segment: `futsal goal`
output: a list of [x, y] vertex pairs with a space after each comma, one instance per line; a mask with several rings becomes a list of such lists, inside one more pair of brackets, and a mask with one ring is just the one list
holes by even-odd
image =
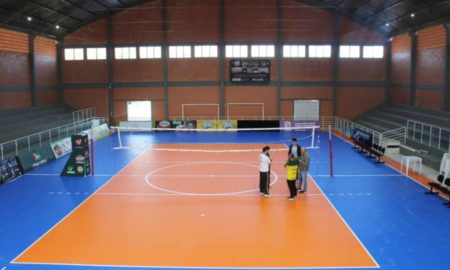
[[265, 108], [264, 103], [227, 103], [226, 105], [227, 119], [247, 119], [264, 120], [265, 118]]
[[200, 103], [196, 104], [182, 104], [182, 120], [187, 120], [208, 119], [220, 119], [220, 105], [216, 103]]

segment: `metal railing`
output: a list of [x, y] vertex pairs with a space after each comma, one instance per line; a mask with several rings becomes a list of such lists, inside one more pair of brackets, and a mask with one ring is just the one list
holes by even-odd
[[100, 124], [108, 123], [108, 118], [93, 117], [87, 119], [57, 127], [47, 130], [36, 133], [6, 142], [0, 144], [0, 156], [2, 161], [6, 157], [11, 156], [15, 156], [19, 155], [22, 151], [29, 151], [36, 147], [41, 147], [45, 143], [50, 143], [78, 133], [91, 127], [92, 121], [94, 120], [98, 120]]
[[406, 142], [406, 127], [402, 127], [400, 128], [384, 132], [380, 134], [380, 141], [381, 143], [384, 142], [391, 140], [395, 140], [401, 142], [399, 143], [405, 144]]
[[73, 112], [72, 114], [74, 123], [78, 123], [84, 121], [88, 119], [91, 119], [95, 117], [95, 109], [93, 108], [84, 108], [86, 109], [81, 109]]
[[334, 130], [339, 132], [345, 136], [350, 137], [353, 130], [353, 129], [357, 128], [363, 130], [372, 134], [373, 138], [373, 142], [380, 144], [381, 144], [381, 137], [382, 139], [381, 133], [374, 130], [361, 125], [346, 119], [339, 117], [322, 117], [321, 120], [321, 129], [328, 129], [328, 125], [329, 126]]
[[437, 149], [446, 151], [450, 149], [450, 130], [427, 123], [411, 120], [407, 120], [406, 133], [405, 139], [417, 142]]

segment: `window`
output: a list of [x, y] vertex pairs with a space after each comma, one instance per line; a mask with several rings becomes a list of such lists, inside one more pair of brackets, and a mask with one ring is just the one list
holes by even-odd
[[191, 58], [191, 46], [169, 46], [169, 58]]
[[331, 56], [331, 46], [329, 45], [310, 45], [308, 48], [309, 53], [309, 57], [314, 58], [330, 58]]
[[87, 59], [90, 60], [106, 60], [106, 48], [87, 48]]
[[162, 54], [161, 53], [161, 47], [159, 46], [141, 46], [139, 49], [139, 55], [140, 59], [160, 59]]
[[194, 56], [197, 58], [214, 58], [218, 57], [218, 46], [214, 45], [202, 45], [200, 46], [195, 46], [194, 49]]
[[283, 57], [286, 58], [301, 58], [306, 57], [306, 47], [303, 45], [284, 45], [283, 48]]
[[384, 52], [384, 47], [382, 46], [364, 46], [363, 49], [363, 58], [383, 58]]
[[248, 57], [248, 46], [246, 45], [226, 45], [225, 49], [226, 53], [225, 53], [227, 58], [244, 58]]
[[84, 49], [82, 48], [68, 48], [64, 50], [64, 54], [65, 60], [69, 61], [76, 60], [84, 60]]
[[136, 47], [116, 47], [115, 50], [115, 59], [136, 59]]
[[151, 121], [152, 119], [152, 106], [151, 101], [128, 101], [127, 104], [127, 120], [130, 121]]
[[252, 45], [251, 48], [251, 57], [274, 57], [275, 55], [275, 46], [273, 45]]
[[342, 45], [341, 47], [340, 45], [339, 57], [342, 58], [360, 58], [360, 46], [354, 46]]

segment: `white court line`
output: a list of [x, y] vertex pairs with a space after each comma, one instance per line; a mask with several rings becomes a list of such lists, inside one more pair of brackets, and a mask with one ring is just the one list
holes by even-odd
[[[180, 167], [188, 165], [219, 164], [229, 164], [236, 165], [259, 168], [259, 166], [253, 164], [249, 164], [241, 162], [212, 162], [192, 162], [185, 164], [176, 164], [163, 167], [154, 170], [149, 173], [145, 176], [145, 183], [152, 188], [161, 191], [169, 193], [189, 195], [205, 195], [207, 194], [196, 193], [184, 192], [163, 188], [151, 182], [151, 177], [156, 173], [168, 169], [176, 167]], [[206, 195], [215, 195], [236, 194], [248, 193], [258, 191], [258, 187], [254, 189], [241, 191], [221, 193], [211, 193]], [[270, 185], [271, 186], [275, 185], [279, 179], [279, 177], [276, 172], [272, 170], [270, 173], [274, 175], [275, 179]]]
[[[73, 213], [78, 209], [92, 197], [96, 194], [97, 190], [98, 191], [116, 177], [114, 176], [108, 180], [97, 189], [89, 196], [77, 206], [73, 209], [54, 225], [42, 235], [37, 239], [23, 251], [13, 259], [10, 263], [14, 264], [15, 263], [19, 263], [15, 261], [20, 257], [32, 247], [40, 240], [44, 237], [57, 226]], [[145, 150], [140, 153], [125, 166], [117, 173], [118, 175], [122, 171], [129, 167], [131, 164], [143, 155], [144, 155], [151, 146], [150, 144]]]
[[[402, 175], [396, 174], [356, 174], [352, 175], [348, 174], [350, 175], [333, 175], [333, 177], [402, 177]], [[331, 177], [329, 174], [327, 175], [312, 175], [315, 177]]]
[[344, 223], [363, 248], [372, 260], [376, 265], [376, 267], [371, 267], [374, 268], [380, 268], [380, 266], [378, 263], [359, 238], [353, 230], [345, 220], [339, 212], [334, 205], [330, 200], [325, 194], [323, 191], [312, 176], [310, 175], [309, 175], [311, 180], [312, 180], [319, 190], [320, 192], [324, 194], [324, 197], [329, 203], [336, 213]]
[[255, 270], [294, 270], [331, 269], [375, 269], [380, 267], [368, 266], [343, 266], [333, 267], [329, 266], [323, 267], [314, 267], [310, 266], [306, 267], [215, 267], [193, 266], [150, 266], [128, 265], [117, 265], [95, 264], [81, 264], [59, 263], [42, 263], [32, 262], [26, 263], [18, 262], [14, 264], [31, 265], [45, 265], [68, 266], [95, 267], [103, 267], [126, 268], [135, 268], [158, 269], [218, 269], [223, 270], [232, 269]]
[[[216, 196], [231, 197], [263, 197], [259, 194], [255, 194], [231, 193], [209, 194], [203, 194], [199, 193], [191, 194], [180, 193], [182, 194], [174, 193], [132, 193], [110, 192], [99, 192], [95, 194], [97, 195], [112, 196], [179, 196], [184, 197], [182, 196], [190, 197], [203, 196], [212, 197]], [[299, 196], [299, 197], [306, 196], [324, 196], [324, 194], [318, 193], [304, 193], [300, 195]], [[283, 194], [279, 193], [281, 194], [271, 194], [271, 197], [286, 197], [290, 194]]]
[[[31, 173], [30, 174], [26, 174], [23, 176], [59, 176], [64, 177], [66, 176], [62, 176], [59, 174], [54, 174], [50, 173], [44, 174], [46, 173], [41, 174], [35, 173], [36, 174]], [[94, 177], [97, 176], [104, 177], [108, 177], [115, 176], [115, 174], [95, 174]], [[90, 176], [89, 174], [88, 176]]]
[[[413, 178], [411, 177], [413, 176], [403, 174], [403, 172], [402, 172], [388, 163], [386, 162], [382, 164], [385, 165], [389, 167], [395, 171], [399, 173], [399, 176], [408, 178], [417, 184], [421, 186], [427, 190], [429, 190], [429, 187], [420, 182]], [[341, 138], [337, 136], [334, 136], [337, 138], [346, 143], [350, 145], [354, 145], [348, 141]], [[439, 193], [439, 196], [447, 200], [442, 193]]]

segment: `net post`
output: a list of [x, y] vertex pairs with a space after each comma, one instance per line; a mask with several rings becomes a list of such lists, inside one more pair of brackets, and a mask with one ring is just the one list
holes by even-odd
[[117, 129], [117, 133], [119, 145], [119, 149], [120, 148], [124, 147], [122, 145], [122, 141], [120, 132], [120, 128], [119, 127], [115, 128]]
[[316, 126], [314, 126], [312, 131], [312, 135], [311, 148], [314, 148], [315, 142], [315, 132]]
[[94, 176], [94, 139], [91, 139], [91, 160], [90, 158], [91, 164], [91, 176]]
[[333, 177], [333, 149], [332, 138], [331, 127], [329, 124], [328, 128], [329, 136], [329, 149], [330, 149], [329, 153], [330, 163], [330, 176]]

